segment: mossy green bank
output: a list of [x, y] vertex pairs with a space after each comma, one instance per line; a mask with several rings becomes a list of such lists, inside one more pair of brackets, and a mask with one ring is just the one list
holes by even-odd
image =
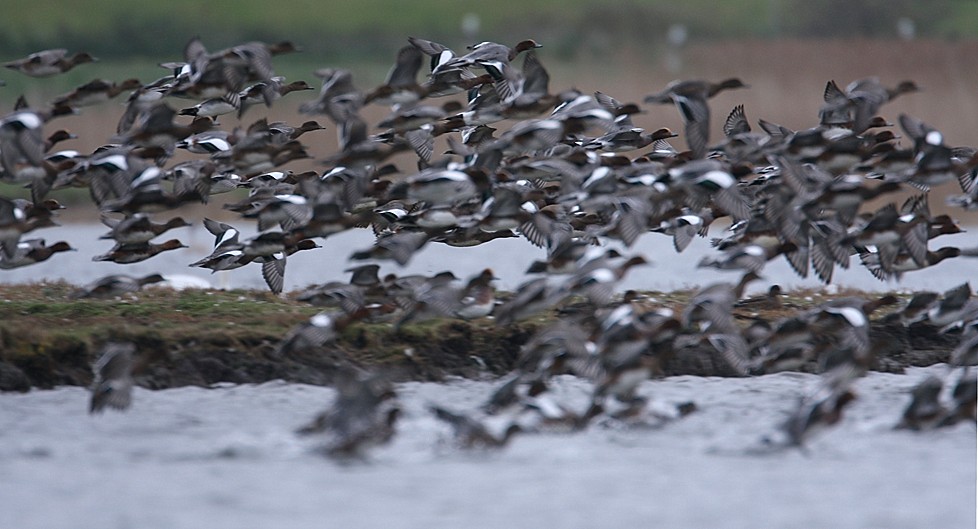
[[[335, 343], [322, 348], [282, 355], [276, 349], [284, 334], [322, 309], [261, 291], [177, 290], [154, 288], [115, 300], [73, 300], [68, 297], [75, 287], [64, 282], [0, 286], [0, 391], [21, 391], [65, 385], [89, 385], [92, 379], [91, 366], [104, 342], [131, 341], [152, 361], [138, 381], [143, 387], [158, 388], [221, 383], [258, 383], [276, 379], [315, 384], [330, 384], [338, 370], [354, 367], [381, 369], [402, 380], [438, 380], [450, 376], [478, 377], [503, 375], [514, 368], [521, 347], [539, 327], [555, 316], [548, 313], [510, 326], [499, 326], [490, 318], [471, 321], [433, 320], [410, 323], [396, 330], [391, 322], [356, 322], [343, 329]], [[898, 325], [882, 325], [877, 317], [870, 331], [878, 357], [874, 369], [898, 371], [907, 366], [946, 362], [957, 341], [926, 327], [908, 329]], [[738, 309], [735, 315], [745, 323], [753, 318], [775, 319], [810, 308], [832, 297], [859, 293], [842, 291], [830, 296], [819, 291], [788, 292], [780, 307]], [[665, 375], [732, 375], [719, 356], [705, 352], [673, 358], [665, 367]], [[692, 292], [646, 293], [641, 304], [680, 311]]]

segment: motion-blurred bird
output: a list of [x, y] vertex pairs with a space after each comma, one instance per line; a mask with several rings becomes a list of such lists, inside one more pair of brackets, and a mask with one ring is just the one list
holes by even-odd
[[106, 407], [122, 411], [130, 407], [132, 401], [134, 353], [136, 349], [134, 344], [128, 343], [109, 342], [102, 348], [100, 356], [93, 366], [95, 377], [92, 387], [89, 414], [101, 413]]

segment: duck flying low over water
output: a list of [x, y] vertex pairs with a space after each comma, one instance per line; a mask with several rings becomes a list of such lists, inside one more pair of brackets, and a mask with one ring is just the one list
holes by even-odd
[[134, 384], [133, 374], [136, 351], [135, 345], [131, 343], [117, 342], [109, 342], [104, 345], [98, 358], [92, 368], [95, 375], [92, 385], [89, 409], [90, 414], [100, 413], [107, 408], [124, 411], [130, 407], [132, 402], [132, 392]]
[[835, 371], [824, 374], [819, 383], [810, 393], [801, 398], [797, 408], [783, 425], [784, 432], [787, 434], [789, 443], [795, 446], [803, 446], [805, 442], [817, 433], [837, 424], [841, 420], [843, 409], [856, 399], [856, 395], [851, 389], [851, 384], [856, 375], [854, 371], [846, 366]]
[[345, 370], [337, 375], [336, 386], [337, 396], [330, 408], [319, 414], [308, 424], [298, 429], [297, 434], [304, 436], [315, 436], [318, 443], [317, 450], [330, 457], [341, 459], [364, 458], [368, 449], [388, 443], [396, 433], [396, 424], [401, 411], [395, 390], [391, 383], [379, 375], [362, 374]]
[[[457, 446], [503, 447], [515, 435], [546, 431], [576, 432], [592, 426], [659, 427], [697, 408], [694, 403], [668, 404], [650, 396], [658, 378], [701, 362], [707, 372], [748, 377], [790, 369], [822, 373], [781, 427], [786, 446], [804, 446], [818, 429], [838, 424], [854, 396], [854, 381], [868, 369], [881, 368], [919, 333], [941, 339], [949, 351], [948, 377], [923, 381], [902, 419], [908, 429], [929, 429], [974, 420], [977, 299], [968, 283], [942, 293], [918, 292], [906, 303], [891, 295], [870, 299], [848, 296], [802, 305], [791, 293], [766, 284], [767, 296], [744, 299], [749, 282], [760, 280], [770, 262], [782, 255], [797, 274], [830, 283], [838, 266], [898, 282], [905, 274], [941, 273], [946, 261], [978, 254], [950, 239], [965, 230], [950, 214], [930, 210], [929, 190], [955, 185], [949, 205], [978, 209], [978, 155], [975, 146], [955, 145], [927, 115], [883, 116], [889, 102], [917, 90], [916, 83], [864, 78], [842, 88], [833, 81], [811, 87], [812, 108], [821, 109], [795, 130], [761, 119], [768, 94], [755, 94], [726, 114], [721, 142], [710, 144], [710, 100], [723, 91], [749, 87], [740, 80], [677, 79], [641, 103], [675, 105], [683, 121], [686, 152], [668, 143], [676, 135], [638, 104], [619, 101], [603, 90], [576, 90], [566, 70], [547, 70], [548, 50], [529, 38], [513, 46], [484, 41], [460, 52], [415, 36], [394, 51], [391, 72], [377, 86], [358, 87], [352, 70], [325, 63], [311, 73], [321, 86], [276, 75], [278, 56], [299, 50], [292, 42], [241, 42], [216, 51], [192, 37], [156, 81], [95, 79], [35, 108], [21, 98], [0, 119], [0, 182], [29, 187], [30, 199], [0, 196], [0, 271], [31, 265], [73, 248], [27, 235], [94, 212], [101, 216], [115, 247], [93, 259], [131, 265], [185, 245], [178, 239], [155, 243], [168, 230], [189, 226], [206, 204], [205, 233], [188, 231], [183, 241], [213, 243], [209, 251], [191, 243], [187, 261], [217, 273], [256, 263], [269, 290], [276, 296], [287, 290], [286, 265], [350, 272], [349, 281], [324, 276], [288, 300], [293, 305], [261, 328], [283, 321], [281, 335], [253, 343], [286, 363], [316, 357], [333, 366], [351, 365], [349, 338], [367, 361], [382, 352], [363, 352], [377, 336], [417, 337], [432, 330], [451, 342], [453, 370], [515, 370], [479, 411], [459, 411], [433, 402], [429, 421], [443, 420]], [[347, 460], [393, 439], [400, 412], [392, 380], [361, 372], [340, 372], [333, 405], [301, 430], [319, 452]], [[702, 249], [683, 282], [704, 284], [687, 297], [620, 289], [670, 256], [632, 254], [643, 238], [667, 237], [678, 255], [720, 225], [731, 227]], [[122, 342], [103, 345], [89, 410], [126, 407], [146, 350]], [[107, 275], [67, 295], [69, 302], [90, 305], [159, 297], [139, 291], [165, 276], [146, 272]], [[401, 271], [429, 250], [429, 243], [451, 245], [457, 253], [482, 245], [492, 261], [463, 272], [463, 257], [423, 274]], [[58, 74], [93, 58], [51, 49], [5, 65], [35, 77]], [[532, 263], [511, 294], [495, 291], [496, 273], [524, 250]], [[436, 341], [421, 339], [381, 361], [410, 362], [413, 375], [428, 373], [424, 358]], [[328, 121], [276, 121], [268, 106], [294, 91], [300, 114], [324, 115]], [[70, 187], [86, 189], [96, 207], [73, 203], [66, 215], [46, 194]], [[97, 130], [106, 101], [131, 90], [114, 130]], [[587, 386], [576, 405], [555, 390], [564, 374]], [[78, 137], [53, 123], [73, 113], [91, 121]], [[497, 325], [504, 341], [488, 343], [473, 332]], [[369, 242], [348, 253], [339, 238], [364, 234]], [[718, 281], [710, 269], [736, 271], [741, 280]], [[906, 191], [914, 194], [900, 206], [885, 200]], [[51, 87], [31, 84], [29, 93], [61, 93]], [[314, 252], [315, 259], [291, 259], [299, 251]], [[63, 267], [79, 255], [56, 256]], [[488, 357], [486, 347], [513, 353]]]
[[494, 434], [485, 424], [474, 418], [460, 413], [454, 412], [439, 406], [430, 406], [430, 411], [435, 417], [451, 426], [455, 444], [464, 449], [497, 449], [505, 446], [514, 436], [522, 430], [519, 424], [513, 423], [506, 427], [501, 434]]

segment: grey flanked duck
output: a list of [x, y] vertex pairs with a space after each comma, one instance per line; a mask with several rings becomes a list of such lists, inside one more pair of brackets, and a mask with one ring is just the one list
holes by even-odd
[[844, 92], [840, 91], [836, 85], [834, 89], [827, 86], [826, 91], [826, 101], [822, 108], [823, 115], [827, 113], [838, 113], [842, 112], [851, 117], [851, 129], [853, 134], [859, 134], [865, 131], [881, 107], [901, 94], [919, 91], [919, 87], [912, 81], [903, 81], [893, 88], [884, 87], [878, 78], [872, 77], [854, 81], [847, 86]]
[[79, 52], [69, 56], [66, 49], [49, 49], [30, 54], [28, 57], [4, 63], [4, 67], [15, 70], [32, 77], [48, 77], [63, 73], [80, 64], [95, 62], [97, 59], [87, 52]]
[[146, 214], [136, 213], [120, 220], [103, 215], [100, 220], [110, 228], [109, 232], [101, 236], [100, 239], [112, 239], [121, 244], [135, 244], [148, 242], [154, 238], [172, 229], [191, 225], [181, 217], [174, 217], [162, 223], [154, 223]]
[[843, 409], [857, 397], [851, 389], [852, 382], [860, 375], [859, 371], [848, 366], [842, 366], [834, 371], [824, 374], [815, 388], [808, 394], [801, 398], [797, 408], [783, 425], [783, 430], [787, 434], [789, 445], [800, 447], [815, 434], [837, 424], [842, 418]]
[[0, 119], [0, 166], [3, 170], [0, 178], [13, 183], [28, 183], [31, 189], [32, 199], [36, 204], [42, 201], [55, 182], [57, 175], [57, 169], [43, 157], [47, 146], [42, 131], [43, 124], [53, 116], [49, 113], [38, 112], [28, 109], [21, 109], [7, 115]]
[[385, 82], [364, 96], [364, 104], [373, 102], [389, 106], [400, 105], [412, 105], [426, 96], [426, 89], [417, 83], [417, 75], [423, 61], [422, 51], [413, 45], [408, 45], [401, 48], [398, 53], [395, 64], [390, 71]]
[[317, 450], [331, 457], [342, 459], [361, 458], [365, 456], [368, 449], [389, 442], [395, 433], [396, 422], [400, 413], [395, 391], [390, 382], [378, 375], [363, 374], [342, 369], [336, 376], [336, 397], [330, 408], [316, 416], [309, 424], [298, 429], [297, 433], [304, 436], [317, 435], [320, 441]]
[[409, 42], [430, 57], [429, 63], [430, 71], [428, 79], [421, 85], [429, 97], [438, 97], [452, 95], [463, 92], [487, 83], [492, 82], [492, 78], [489, 74], [477, 75], [466, 69], [455, 69], [443, 70], [439, 66], [454, 59], [456, 55], [451, 49], [439, 43], [415, 37], [408, 37]]
[[236, 93], [230, 92], [220, 97], [209, 99], [203, 101], [194, 106], [181, 109], [178, 113], [180, 115], [186, 115], [203, 118], [210, 118], [214, 124], [218, 124], [216, 118], [223, 115], [238, 111], [240, 108], [240, 96]]
[[251, 85], [243, 89], [238, 95], [240, 102], [238, 113], [239, 120], [250, 107], [260, 104], [267, 104], [266, 97], [270, 96], [273, 101], [281, 98], [290, 93], [300, 91], [311, 90], [315, 89], [305, 81], [299, 80], [286, 83], [284, 77], [277, 76], [267, 81], [262, 81]]
[[29, 217], [27, 204], [22, 204], [16, 200], [0, 197], [0, 247], [5, 258], [12, 258], [18, 250], [17, 246], [21, 236], [39, 226], [37, 221], [33, 220]]
[[522, 52], [542, 46], [532, 39], [526, 39], [518, 43], [512, 48], [493, 42], [483, 42], [469, 47], [470, 53], [439, 64], [432, 73], [436, 74], [455, 69], [463, 69], [475, 66], [485, 68], [489, 74], [499, 78], [503, 77], [502, 71]]
[[679, 110], [685, 126], [685, 138], [694, 158], [703, 158], [706, 154], [709, 140], [710, 118], [710, 113], [707, 100], [724, 90], [748, 87], [740, 79], [732, 78], [716, 83], [700, 80], [673, 81], [661, 92], [647, 96], [644, 102], [662, 104], [671, 103], [675, 104]]
[[381, 311], [387, 302], [387, 292], [386, 285], [382, 283], [378, 275], [380, 266], [376, 264], [367, 264], [344, 270], [353, 274], [349, 282], [337, 281], [331, 281], [321, 285], [312, 286], [300, 292], [296, 297], [297, 301], [307, 302], [315, 306], [338, 307], [349, 315], [353, 314], [370, 307], [370, 312]]
[[132, 122], [124, 129], [120, 126], [119, 135], [114, 139], [121, 143], [130, 144], [146, 147], [158, 147], [163, 149], [171, 154], [177, 142], [189, 136], [210, 130], [214, 125], [210, 120], [202, 119], [195, 120], [187, 125], [173, 122], [178, 113], [166, 103], [162, 101], [157, 100], [138, 105]]
[[299, 108], [300, 112], [306, 114], [325, 114], [337, 125], [348, 122], [352, 115], [358, 112], [363, 103], [363, 94], [353, 84], [352, 74], [349, 70], [329, 68], [318, 70], [314, 74], [324, 81], [317, 99], [302, 103]]
[[943, 387], [943, 381], [935, 376], [928, 376], [911, 390], [912, 398], [896, 428], [918, 430], [929, 429], [935, 426], [940, 419], [945, 416], [947, 411], [941, 403], [939, 398]]
[[741, 277], [737, 284], [723, 283], [715, 283], [702, 288], [693, 295], [684, 310], [682, 316], [683, 325], [688, 328], [696, 324], [720, 332], [734, 334], [739, 332], [732, 315], [732, 309], [735, 303], [741, 299], [747, 284], [761, 278], [755, 272], [748, 272]]
[[123, 92], [141, 87], [140, 80], [131, 78], [118, 83], [103, 79], [96, 79], [78, 87], [72, 91], [56, 98], [52, 101], [52, 105], [62, 105], [73, 108], [96, 105], [114, 98]]
[[92, 385], [89, 409], [90, 414], [100, 413], [107, 408], [123, 411], [129, 408], [132, 402], [132, 391], [134, 384], [133, 374], [136, 350], [135, 345], [131, 343], [109, 342], [104, 345], [97, 360], [93, 366], [95, 377]]
[[[594, 96], [596, 101], [615, 116], [613, 129], [606, 134], [583, 142], [582, 146], [586, 149], [597, 150], [604, 152], [625, 152], [646, 147], [660, 140], [675, 137], [674, 133], [667, 128], [661, 128], [649, 133], [643, 129], [635, 126], [631, 119], [633, 105], [625, 105], [616, 99], [601, 92], [595, 92]], [[633, 109], [637, 111], [637, 107]]]
[[303, 352], [312, 349], [317, 349], [335, 340], [340, 330], [353, 320], [346, 315], [336, 312], [321, 312], [293, 328], [280, 342], [276, 349], [276, 355], [284, 355]]
[[[16, 245], [15, 250], [9, 257], [7, 253], [0, 255], [0, 269], [10, 269], [23, 267], [38, 263], [47, 260], [56, 253], [70, 251], [75, 251], [67, 242], [61, 241], [51, 245], [47, 245], [44, 239], [37, 238], [33, 239], [20, 240]], [[5, 252], [9, 251], [4, 246]]]
[[509, 423], [501, 434], [496, 434], [485, 424], [481, 421], [468, 415], [452, 411], [439, 406], [433, 405], [428, 408], [437, 418], [451, 426], [455, 444], [459, 447], [465, 449], [495, 449], [503, 447], [511, 440], [513, 436], [521, 431], [519, 424]]
[[105, 276], [93, 282], [70, 293], [68, 297], [72, 299], [110, 299], [140, 291], [144, 286], [165, 281], [162, 275], [156, 273], [141, 277], [137, 277], [121, 274], [116, 274]]
[[396, 330], [406, 322], [420, 318], [439, 317], [452, 317], [468, 320], [488, 316], [493, 310], [495, 303], [495, 295], [490, 283], [495, 280], [491, 269], [484, 269], [481, 273], [473, 277], [463, 286], [455, 284], [453, 275], [449, 276], [436, 275], [429, 280], [421, 282], [408, 290], [399, 302], [407, 309], [395, 325]]
[[162, 243], [158, 244], [151, 243], [125, 244], [117, 244], [105, 254], [97, 256], [92, 258], [93, 261], [109, 261], [121, 264], [129, 264], [144, 261], [162, 252], [188, 247], [175, 238]]
[[920, 189], [927, 190], [958, 178], [973, 168], [975, 157], [968, 161], [961, 163], [955, 161], [953, 149], [945, 144], [943, 134], [936, 129], [920, 120], [905, 114], [900, 114], [899, 121], [901, 126], [907, 134], [914, 142], [914, 163], [907, 171], [903, 177], [906, 182]]

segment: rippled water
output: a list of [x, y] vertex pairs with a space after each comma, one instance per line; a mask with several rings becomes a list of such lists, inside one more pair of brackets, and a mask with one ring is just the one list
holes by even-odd
[[[212, 252], [213, 238], [198, 221], [193, 227], [170, 231], [157, 239], [178, 238], [191, 247], [160, 254], [146, 261], [130, 265], [91, 261], [92, 257], [105, 253], [112, 247], [112, 241], [98, 240], [99, 236], [107, 231], [103, 225], [77, 224], [44, 230], [41, 235], [50, 243], [65, 239], [79, 251], [55, 255], [48, 261], [28, 267], [0, 272], [0, 282], [11, 283], [58, 279], [83, 284], [108, 274], [119, 273], [142, 275], [158, 272], [164, 274], [187, 274], [208, 280], [215, 286], [241, 288], [265, 288], [258, 264], [214, 275], [207, 270], [186, 266]], [[501, 288], [512, 289], [525, 279], [524, 271], [533, 260], [545, 258], [545, 252], [521, 238], [497, 240], [472, 248], [455, 248], [442, 244], [427, 244], [406, 267], [402, 269], [392, 262], [383, 262], [381, 272], [432, 274], [451, 269], [459, 278], [473, 276], [486, 267], [492, 267]], [[669, 237], [652, 233], [642, 236], [630, 251], [644, 254], [654, 264], [631, 270], [621, 288], [664, 290], [705, 284], [720, 280], [737, 281], [738, 273], [695, 268], [701, 257], [718, 255], [706, 239], [696, 239], [684, 253], [676, 254]], [[352, 230], [319, 242], [324, 248], [294, 254], [289, 258], [285, 284], [286, 291], [332, 280], [344, 280], [349, 276], [342, 271], [352, 266], [347, 257], [354, 251], [371, 247], [374, 238], [369, 230]], [[848, 270], [836, 269], [835, 284], [868, 290], [919, 289], [942, 291], [975, 278], [976, 260], [965, 258], [950, 259], [926, 270], [906, 274], [901, 282], [879, 282], [853, 258], [853, 266]], [[815, 287], [821, 284], [813, 277], [800, 279], [781, 257], [769, 263], [763, 272], [765, 281], [754, 285], [756, 291], [772, 284]], [[978, 245], [977, 228], [971, 228], [970, 232], [942, 237], [931, 244], [932, 248], [942, 246], [972, 247]], [[710, 236], [721, 236], [723, 231], [715, 228]], [[241, 229], [248, 236], [247, 226]]]
[[[806, 453], [795, 450], [762, 456], [749, 454], [762, 436], [772, 433], [799, 396], [816, 383], [814, 375], [784, 373], [747, 379], [676, 377], [643, 383], [641, 393], [668, 402], [695, 401], [700, 411], [660, 429], [593, 427], [580, 434], [542, 434], [519, 436], [500, 453], [461, 453], [446, 443], [447, 429], [424, 410], [431, 401], [456, 409], [471, 409], [484, 399], [497, 382], [408, 383], [397, 386], [404, 413], [394, 442], [371, 453], [366, 462], [339, 464], [314, 453], [315, 439], [298, 438], [291, 432], [329, 404], [335, 393], [328, 388], [282, 383], [148, 391], [137, 388], [133, 408], [126, 414], [86, 415], [88, 392], [76, 387], [0, 396], [0, 527], [25, 529], [61, 527], [140, 528], [261, 527], [610, 527], [755, 528], [763, 527], [902, 528], [975, 527], [976, 467], [975, 427], [971, 423], [924, 433], [891, 430], [909, 399], [907, 391], [929, 373], [944, 374], [946, 366], [909, 369], [906, 375], [871, 373], [856, 383], [857, 396], [839, 426], [812, 440]], [[562, 376], [553, 388], [570, 406], [583, 407], [591, 386], [580, 380]]]

